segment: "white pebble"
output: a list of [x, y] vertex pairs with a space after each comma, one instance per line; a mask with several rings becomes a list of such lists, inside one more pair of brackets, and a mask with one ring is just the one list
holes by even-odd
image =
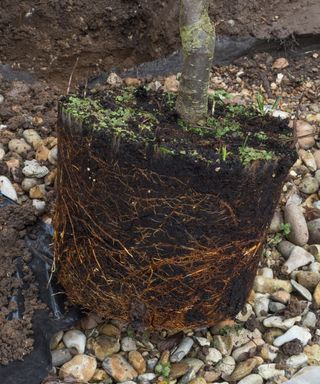
[[66, 347], [69, 348], [75, 348], [78, 352], [79, 354], [83, 354], [85, 350], [86, 342], [86, 337], [81, 331], [77, 330], [70, 330], [65, 333], [63, 337], [63, 341]]
[[278, 328], [283, 330], [287, 330], [291, 328], [297, 322], [301, 321], [301, 316], [293, 317], [295, 318], [283, 319], [282, 317], [278, 316], [272, 316], [268, 318], [267, 318], [263, 321], [263, 325], [268, 328]]
[[299, 368], [308, 362], [308, 358], [306, 354], [302, 353], [301, 354], [293, 356], [292, 356], [286, 360], [286, 363], [287, 367], [294, 368]]
[[299, 339], [304, 346], [310, 341], [312, 337], [311, 334], [308, 329], [295, 325], [285, 333], [274, 340], [273, 345], [279, 347], [286, 343], [287, 343], [295, 339]]
[[11, 182], [8, 178], [4, 176], [0, 176], [0, 192], [5, 196], [14, 201], [18, 201], [18, 197], [16, 191]]
[[251, 374], [249, 375], [238, 382], [238, 384], [263, 384], [263, 380], [261, 376], [257, 374]]
[[305, 316], [302, 323], [303, 325], [304, 326], [308, 328], [315, 328], [317, 320], [317, 317], [315, 313], [313, 312], [308, 312]]
[[222, 355], [218, 349], [214, 348], [209, 348], [208, 355], [207, 353], [206, 360], [208, 362], [216, 363], [218, 362], [222, 359]]
[[171, 362], [180, 362], [190, 351], [194, 343], [193, 339], [189, 337], [185, 337], [177, 348], [171, 356], [170, 359]]
[[295, 281], [296, 280], [291, 280], [291, 283], [295, 290], [300, 293], [302, 297], [303, 297], [307, 300], [311, 302], [312, 300], [312, 296], [308, 289], [307, 289], [300, 284]]
[[289, 274], [293, 271], [312, 262], [314, 262], [314, 256], [303, 248], [298, 246], [295, 246], [291, 252], [289, 257], [284, 264], [282, 268], [282, 272], [288, 274]]
[[273, 378], [277, 376], [283, 376], [285, 375], [285, 371], [276, 369], [276, 364], [272, 363], [273, 364], [264, 364], [259, 366], [258, 368], [258, 372], [260, 376], [262, 376], [263, 379], [268, 380]]

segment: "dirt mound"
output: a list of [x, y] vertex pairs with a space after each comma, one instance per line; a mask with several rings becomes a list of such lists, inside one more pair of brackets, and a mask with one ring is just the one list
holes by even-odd
[[[34, 70], [39, 77], [38, 72], [56, 81], [67, 83], [76, 59], [79, 58], [76, 72], [86, 77], [94, 71], [98, 72], [115, 67], [127, 68], [136, 64], [164, 56], [176, 50], [180, 45], [178, 33], [178, 2], [174, 0], [132, 0], [95, 0], [88, 2], [83, 0], [41, 1], [36, 3], [32, 0], [1, 0], [1, 6], [6, 12], [0, 12], [0, 55], [4, 63], [13, 63], [17, 66]], [[239, 0], [228, 2], [224, 0], [217, 0], [211, 10], [212, 19], [217, 23], [217, 31], [219, 35], [251, 36], [262, 38], [283, 38], [298, 34], [320, 34], [319, 20], [320, 14], [320, 3], [316, 0], [270, 0], [267, 8], [262, 0], [246, 1]]]

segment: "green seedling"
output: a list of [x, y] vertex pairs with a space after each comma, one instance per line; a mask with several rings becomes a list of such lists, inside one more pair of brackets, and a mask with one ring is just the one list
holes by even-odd
[[169, 362], [167, 363], [158, 363], [155, 368], [155, 372], [163, 377], [163, 378], [168, 379], [170, 375], [171, 367]]
[[232, 154], [232, 153], [228, 151], [226, 145], [223, 145], [220, 149], [220, 153], [221, 159], [222, 161], [226, 161], [229, 155]]
[[254, 148], [248, 147], [240, 147], [239, 150], [239, 156], [242, 163], [245, 166], [252, 162], [252, 161], [259, 160], [267, 160], [265, 161], [271, 160], [275, 158], [275, 154], [272, 151], [260, 150]]

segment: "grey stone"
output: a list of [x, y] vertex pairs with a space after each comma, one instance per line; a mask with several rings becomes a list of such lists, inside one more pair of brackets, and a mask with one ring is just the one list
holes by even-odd
[[67, 349], [57, 349], [52, 351], [51, 350], [52, 361], [52, 365], [56, 367], [57, 367], [61, 366], [72, 359], [72, 356], [69, 350]]
[[22, 169], [23, 174], [27, 177], [36, 178], [42, 178], [46, 176], [49, 172], [49, 169], [45, 166], [41, 166], [36, 160], [27, 160], [26, 162], [25, 160], [23, 171]]
[[189, 337], [185, 337], [177, 348], [171, 356], [170, 359], [171, 362], [178, 362], [182, 360], [190, 351], [194, 343], [193, 339]]
[[288, 236], [288, 240], [295, 244], [300, 246], [304, 246], [308, 241], [309, 236], [307, 224], [301, 207], [297, 205], [293, 204], [289, 204], [284, 208], [285, 222], [290, 224], [290, 232]]
[[310, 236], [309, 242], [313, 244], [320, 244], [320, 220], [319, 218], [308, 222], [308, 228]]
[[312, 300], [312, 296], [310, 292], [304, 287], [298, 283], [294, 280], [292, 278], [291, 283], [292, 285], [296, 291], [300, 293], [300, 295], [306, 299], [307, 300], [311, 302]]
[[319, 183], [317, 179], [311, 176], [305, 176], [302, 180], [299, 186], [300, 191], [306, 194], [310, 194], [309, 195], [317, 192], [319, 188]]
[[78, 352], [79, 354], [83, 354], [85, 350], [86, 342], [86, 337], [81, 331], [77, 330], [70, 330], [65, 333], [63, 337], [63, 341], [66, 347], [69, 348], [75, 348]]

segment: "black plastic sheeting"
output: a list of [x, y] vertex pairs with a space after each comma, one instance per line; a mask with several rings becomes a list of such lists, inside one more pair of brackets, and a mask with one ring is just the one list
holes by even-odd
[[[32, 254], [32, 260], [30, 265], [38, 285], [39, 295], [42, 301], [50, 308], [51, 312], [44, 310], [36, 310], [33, 317], [33, 327], [34, 347], [32, 352], [25, 357], [23, 361], [15, 361], [6, 366], [0, 365], [0, 384], [40, 384], [48, 375], [52, 368], [49, 344], [53, 334], [61, 330], [66, 329], [73, 325], [80, 317], [80, 311], [76, 307], [72, 308], [65, 313], [64, 310], [66, 297], [61, 294], [62, 289], [56, 282], [54, 277], [50, 279], [53, 256], [51, 249], [53, 230], [52, 226], [47, 225], [39, 220], [36, 227], [37, 239], [25, 236], [25, 242]], [[21, 318], [23, 314], [24, 303], [22, 294], [19, 294], [9, 299], [17, 301], [18, 309], [12, 314], [12, 318]], [[0, 210], [5, 206], [9, 204], [17, 204], [10, 200], [1, 196], [0, 203]], [[21, 278], [23, 274], [21, 266], [21, 259], [17, 258], [17, 276]]]

